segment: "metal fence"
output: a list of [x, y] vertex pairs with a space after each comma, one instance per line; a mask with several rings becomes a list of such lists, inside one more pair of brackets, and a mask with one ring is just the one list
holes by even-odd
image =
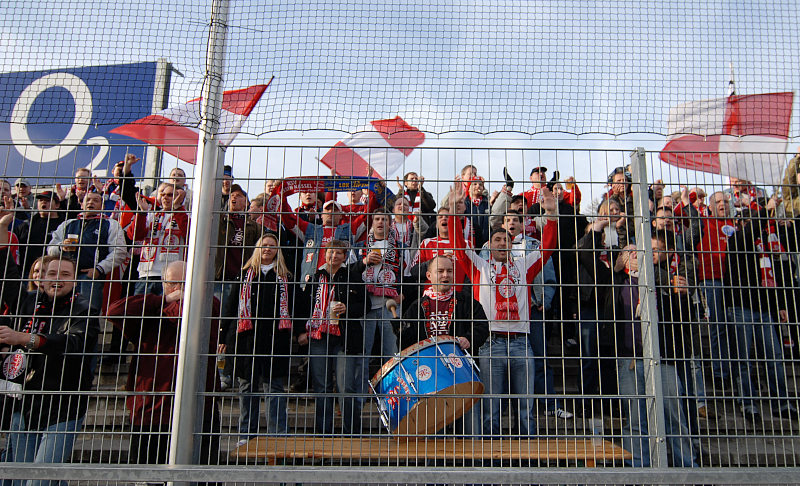
[[[789, 483], [797, 468], [796, 301], [798, 248], [793, 216], [796, 184], [763, 189], [741, 181], [730, 187], [717, 177], [691, 181], [673, 177], [665, 189], [656, 181], [667, 177], [653, 152], [557, 150], [554, 158], [538, 150], [501, 149], [497, 158], [480, 159], [484, 149], [421, 149], [419, 166], [405, 171], [423, 177], [431, 198], [407, 199], [414, 177], [407, 177], [404, 197], [393, 182], [346, 194], [316, 194], [317, 189], [366, 183], [362, 180], [305, 174], [306, 192], [294, 196], [298, 162], [285, 147], [271, 151], [267, 166], [244, 177], [214, 177], [215, 192], [207, 196], [192, 177], [160, 184], [152, 193], [124, 175], [106, 185], [78, 173], [73, 187], [34, 187], [36, 209], [22, 207], [27, 182], [17, 185], [6, 220], [12, 240], [2, 249], [4, 321], [3, 441], [5, 477], [91, 481], [203, 481], [345, 483], [483, 482], [488, 483]], [[558, 202], [557, 216], [550, 216], [548, 177], [530, 205], [512, 197], [533, 188], [519, 176], [545, 164]], [[212, 243], [205, 262], [193, 261], [191, 232], [203, 230]], [[231, 148], [224, 163], [237, 167], [261, 146]], [[477, 172], [455, 180], [463, 160], [472, 161]], [[30, 450], [46, 450], [54, 456], [31, 465]], [[518, 177], [511, 191], [502, 172], [512, 166]], [[36, 278], [35, 256], [48, 254]], [[317, 200], [308, 211], [298, 210], [308, 198]], [[192, 309], [199, 327], [186, 328]], [[343, 239], [344, 246], [328, 246], [327, 239]], [[606, 182], [587, 174], [611, 173]], [[193, 199], [191, 214], [181, 199]], [[57, 423], [64, 427], [39, 436]]]

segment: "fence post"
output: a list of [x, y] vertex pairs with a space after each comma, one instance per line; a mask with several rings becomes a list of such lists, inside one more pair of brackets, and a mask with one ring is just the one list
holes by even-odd
[[202, 93], [200, 139], [198, 145], [198, 154], [202, 154], [194, 170], [195, 192], [192, 202], [190, 230], [187, 253], [187, 265], [177, 362], [175, 401], [172, 413], [172, 423], [169, 465], [184, 465], [194, 463], [199, 457], [199, 444], [194, 444], [194, 438], [201, 430], [203, 420], [195, 420], [202, 415], [204, 397], [200, 390], [204, 390], [207, 364], [206, 354], [210, 337], [210, 331], [213, 288], [214, 261], [211, 257], [211, 244], [216, 241], [219, 224], [218, 206], [220, 197], [221, 171], [219, 164], [220, 150], [216, 134], [219, 126], [222, 100], [222, 85], [225, 57], [229, 0], [212, 0], [210, 30], [206, 62], [207, 70]]
[[[631, 156], [632, 185], [634, 201], [634, 221], [639, 270], [640, 317], [642, 329], [642, 342], [648, 430], [651, 460], [651, 467], [667, 467], [667, 459], [660, 357], [657, 307], [653, 263], [653, 255], [651, 237], [651, 217], [649, 209], [646, 157], [645, 149], [640, 147]], [[637, 413], [638, 407], [632, 407], [633, 413]]]

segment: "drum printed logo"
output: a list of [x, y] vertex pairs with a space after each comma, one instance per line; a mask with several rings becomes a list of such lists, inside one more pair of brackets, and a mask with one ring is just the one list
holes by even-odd
[[417, 378], [421, 381], [426, 381], [432, 377], [432, 371], [430, 367], [426, 365], [421, 365], [417, 370], [416, 374]]
[[386, 401], [393, 411], [398, 407], [398, 395], [400, 391], [400, 386], [398, 385], [393, 388], [394, 389], [389, 390], [388, 395], [386, 398]]
[[462, 368], [463, 365], [462, 360], [453, 353], [448, 354], [448, 358], [451, 364], [457, 368]]

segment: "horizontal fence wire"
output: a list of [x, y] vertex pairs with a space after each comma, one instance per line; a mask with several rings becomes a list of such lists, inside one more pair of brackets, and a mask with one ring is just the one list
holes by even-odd
[[[212, 215], [191, 215], [192, 167], [164, 158], [159, 185], [133, 173], [134, 155], [106, 178], [78, 169], [72, 181], [45, 176], [21, 180], [7, 172], [0, 223], [9, 226], [1, 240], [3, 323], [1, 329], [3, 370], [0, 442], [6, 477], [95, 481], [231, 481], [415, 483], [433, 473], [444, 482], [545, 483], [781, 483], [797, 469], [797, 256], [800, 252], [794, 218], [797, 180], [772, 187], [681, 170], [675, 175], [650, 152], [642, 152], [646, 209], [634, 200], [630, 151], [560, 149], [552, 160], [538, 150], [500, 149], [489, 159], [482, 148], [417, 149], [419, 162], [401, 169], [402, 181], [331, 177], [324, 169], [304, 167], [303, 151], [323, 151], [325, 147], [268, 147], [268, 165], [251, 164], [252, 154], [265, 148], [240, 146], [227, 152]], [[196, 468], [138, 466], [166, 464], [170, 445], [190, 217], [218, 218], [218, 235], [211, 245], [215, 269], [207, 278], [212, 314], [203, 317], [211, 337], [184, 373], [204, 362], [195, 435]], [[31, 464], [30, 449], [48, 450], [50, 462], [72, 462], [70, 466]], [[641, 312], [648, 292], [654, 296], [655, 311]], [[797, 178], [794, 158], [786, 175]], [[656, 458], [662, 451], [667, 462], [656, 468]], [[648, 382], [658, 372], [659, 389]]]

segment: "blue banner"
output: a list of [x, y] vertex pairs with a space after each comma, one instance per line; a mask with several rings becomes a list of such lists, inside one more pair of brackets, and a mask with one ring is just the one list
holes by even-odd
[[[131, 138], [109, 133], [111, 129], [151, 114], [155, 89], [157, 62], [85, 67], [0, 74], [0, 176], [12, 182], [18, 177], [27, 177], [32, 185], [49, 185], [55, 182], [68, 183], [78, 168], [88, 168], [101, 178], [109, 177], [111, 168], [129, 151], [144, 160], [145, 145], [131, 146]], [[134, 167], [135, 175], [140, 175], [143, 167], [142, 162]]]

